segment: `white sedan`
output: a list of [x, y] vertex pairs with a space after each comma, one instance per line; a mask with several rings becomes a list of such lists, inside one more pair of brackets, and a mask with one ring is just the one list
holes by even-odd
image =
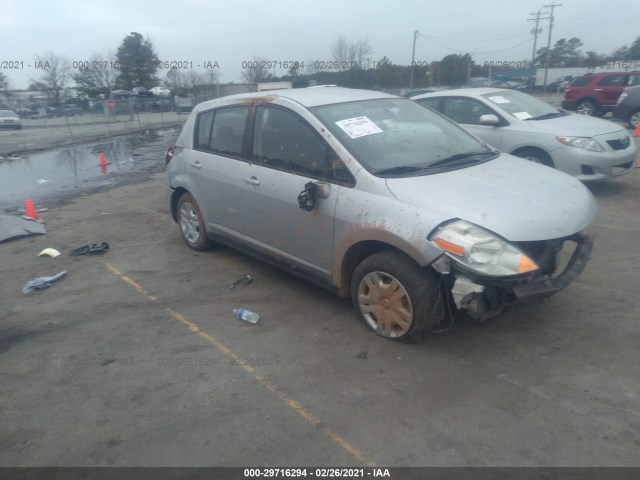
[[553, 167], [584, 181], [599, 180], [627, 173], [633, 169], [637, 149], [629, 133], [622, 127], [610, 121], [566, 112], [534, 97], [518, 91], [492, 88], [471, 88], [429, 93], [412, 97], [417, 102], [438, 111], [453, 120], [478, 137], [499, 150]]
[[170, 96], [171, 93], [169, 89], [163, 87], [157, 86], [158, 87], [154, 87], [149, 90], [152, 94], [159, 96]]

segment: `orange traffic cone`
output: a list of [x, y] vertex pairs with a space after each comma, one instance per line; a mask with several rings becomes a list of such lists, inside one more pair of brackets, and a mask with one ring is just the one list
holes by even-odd
[[633, 132], [633, 137], [640, 137], [640, 122], [636, 127], [634, 133]]
[[24, 217], [35, 221], [40, 221], [40, 219], [37, 213], [33, 202], [30, 198], [25, 201], [25, 213]]
[[107, 165], [106, 158], [104, 152], [100, 151], [102, 152], [99, 152], [99, 166], [103, 174], [106, 174], [107, 172]]

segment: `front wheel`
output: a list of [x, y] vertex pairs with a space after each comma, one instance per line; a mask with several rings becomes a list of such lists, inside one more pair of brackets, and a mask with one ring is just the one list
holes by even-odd
[[629, 117], [628, 122], [630, 127], [633, 128], [637, 128], [638, 125], [640, 125], [640, 110], [637, 111], [633, 112], [632, 112]]
[[372, 255], [363, 260], [354, 271], [351, 284], [351, 295], [354, 306], [368, 327], [383, 337], [406, 342], [418, 342], [422, 340], [427, 331], [440, 323], [444, 316], [444, 302], [438, 281], [434, 276], [422, 270], [412, 259], [401, 253], [390, 251], [384, 251]]
[[184, 193], [178, 201], [177, 210], [177, 219], [183, 239], [188, 246], [193, 249], [199, 251], [205, 250], [211, 248], [213, 242], [208, 238], [203, 218], [200, 210], [194, 198], [188, 193]]
[[547, 153], [543, 151], [536, 148], [523, 148], [523, 149], [513, 152], [514, 155], [528, 160], [537, 163], [554, 168], [553, 162]]

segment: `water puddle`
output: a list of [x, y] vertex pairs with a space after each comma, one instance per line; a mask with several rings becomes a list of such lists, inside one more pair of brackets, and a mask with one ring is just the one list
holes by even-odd
[[117, 138], [102, 142], [70, 147], [63, 149], [34, 154], [26, 157], [0, 159], [0, 210], [11, 211], [24, 206], [25, 199], [30, 198], [39, 206], [54, 199], [67, 198], [101, 188], [139, 180], [147, 176], [150, 172], [162, 170], [166, 147], [175, 141], [178, 132], [171, 129], [148, 133]]

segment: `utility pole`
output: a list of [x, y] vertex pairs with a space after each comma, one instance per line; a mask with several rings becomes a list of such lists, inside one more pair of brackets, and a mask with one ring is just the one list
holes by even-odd
[[533, 18], [528, 19], [528, 21], [535, 21], [535, 26], [532, 32], [534, 36], [534, 41], [532, 54], [532, 58], [530, 67], [532, 72], [530, 84], [531, 90], [533, 91], [535, 87], [535, 74], [536, 70], [534, 66], [535, 64], [535, 58], [536, 54], [537, 42], [538, 35], [542, 30], [539, 26], [539, 22], [550, 17], [541, 17], [542, 12], [538, 9], [537, 13], [530, 12], [530, 15], [535, 15], [535, 19]]
[[549, 5], [544, 5], [545, 8], [550, 8], [549, 17], [549, 30], [548, 35], [547, 56], [545, 64], [544, 87], [546, 92], [547, 86], [547, 82], [551, 51], [551, 37], [554, 17], [553, 13], [555, 7], [563, 5], [561, 3], [557, 4], [553, 3]]
[[409, 89], [412, 90], [414, 86], [414, 80], [415, 58], [415, 52], [416, 40], [419, 34], [418, 30], [414, 31], [412, 56], [411, 65], [410, 78]]

